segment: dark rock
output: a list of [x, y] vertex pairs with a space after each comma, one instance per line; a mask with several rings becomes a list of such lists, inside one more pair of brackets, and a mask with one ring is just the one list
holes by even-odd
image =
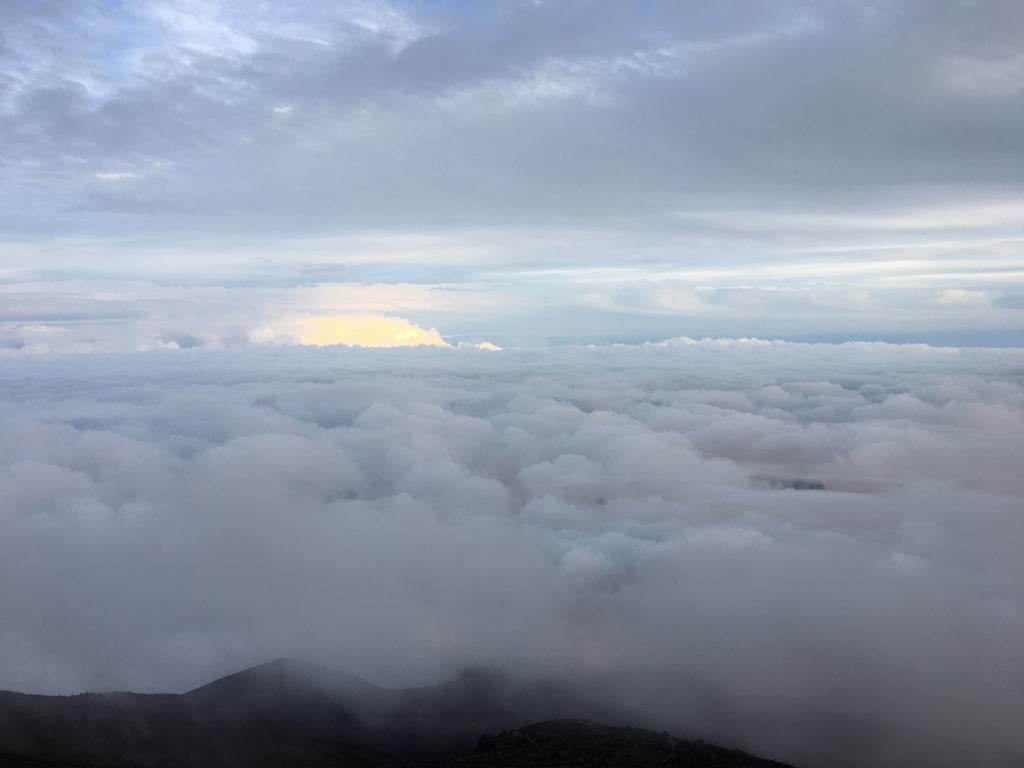
[[668, 766], [675, 768], [788, 768], [784, 764], [750, 755], [739, 750], [722, 748], [702, 742], [677, 739], [665, 732], [660, 733], [634, 728], [609, 726], [584, 720], [555, 720], [536, 724], [488, 738], [486, 748], [472, 753], [431, 763], [429, 768], [580, 768], [588, 766], [596, 768], [650, 768]]

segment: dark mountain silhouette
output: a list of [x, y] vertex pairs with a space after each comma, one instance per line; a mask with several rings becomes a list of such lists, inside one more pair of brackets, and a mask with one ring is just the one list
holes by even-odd
[[[612, 729], [585, 721], [562, 719], [514, 730], [528, 722], [578, 716], [623, 720], [611, 710], [588, 705], [567, 689], [553, 684], [518, 685], [491, 671], [470, 671], [442, 685], [400, 690], [384, 689], [338, 671], [295, 660], [280, 659], [221, 678], [184, 694], [89, 693], [70, 696], [48, 696], [0, 692], [0, 766], [19, 768], [180, 768], [220, 768], [278, 766], [350, 768], [421, 765], [648, 765], [654, 762], [636, 762], [641, 754], [679, 766], [780, 765], [733, 752], [634, 729]], [[723, 755], [741, 756], [749, 762], [722, 762]], [[608, 754], [608, 760], [594, 762], [586, 755]], [[545, 755], [560, 755], [555, 762], [543, 762]], [[481, 738], [481, 734], [501, 732], [501, 736]], [[691, 762], [670, 762], [685, 755]]]
[[475, 752], [435, 762], [430, 768], [564, 768], [589, 766], [607, 768], [787, 768], [784, 764], [756, 757], [743, 752], [694, 741], [677, 739], [669, 734], [627, 727], [614, 727], [583, 720], [552, 720], [501, 733], [497, 737], [483, 736]]

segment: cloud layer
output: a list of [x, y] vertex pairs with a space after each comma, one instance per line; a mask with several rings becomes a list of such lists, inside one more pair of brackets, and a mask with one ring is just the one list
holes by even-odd
[[[862, 200], [909, 187], [937, 191], [953, 184], [1018, 185], [1021, 90], [1013, 85], [1020, 63], [1021, 16], [1014, 0], [920, 3], [892, 0], [689, 3], [645, 3], [642, 10], [603, 0], [513, 1], [467, 8], [446, 4], [355, 0], [329, 6], [301, 1], [284, 9], [229, 1], [151, 0], [127, 8], [87, 2], [73, 8], [54, 3], [13, 4], [4, 9], [2, 127], [12, 142], [12, 184], [39, 183], [85, 212], [249, 212], [249, 224], [265, 228], [343, 220], [358, 227], [393, 226], [400, 220], [505, 225], [511, 212], [535, 221], [677, 212], [725, 194], [733, 212], [776, 188], [811, 210], [830, 198]], [[952, 219], [937, 226], [959, 228], [966, 222]]]
[[739, 742], [785, 757], [863, 764], [1014, 765], [1024, 752], [1018, 725], [1024, 702], [1024, 593], [1023, 537], [1024, 359], [1021, 352], [857, 344], [835, 346], [683, 339], [658, 345], [494, 354], [467, 349], [357, 350], [338, 348], [271, 348], [8, 360], [0, 379], [0, 687], [55, 692], [112, 688], [178, 690], [251, 663], [282, 655], [307, 657], [392, 686], [429, 682], [469, 664], [497, 665], [521, 674], [609, 680], [644, 722]]

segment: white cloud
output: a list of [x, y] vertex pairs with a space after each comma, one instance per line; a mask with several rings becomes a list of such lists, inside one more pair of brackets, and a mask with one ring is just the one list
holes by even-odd
[[134, 172], [102, 171], [104, 172], [96, 172], [93, 176], [102, 181], [120, 181], [133, 180], [142, 178], [141, 174]]
[[[98, 688], [178, 689], [273, 655], [306, 656], [391, 685], [437, 680], [462, 664], [498, 664], [525, 673], [611, 678], [644, 722], [728, 739], [809, 764], [1001, 765], [1000, 756], [1024, 749], [1015, 715], [1023, 708], [1021, 562], [1024, 443], [1024, 352], [858, 344], [835, 346], [776, 342], [680, 339], [666, 344], [491, 354], [455, 349], [372, 350], [295, 347], [8, 359], [0, 373], [0, 649], [0, 687], [61, 691]], [[865, 753], [850, 758], [813, 745], [835, 738], [852, 722]]]
[[249, 337], [256, 341], [295, 343], [318, 346], [342, 344], [350, 346], [371, 347], [429, 346], [446, 347], [450, 346], [435, 328], [425, 329], [403, 318], [391, 316], [349, 313], [324, 316], [307, 316], [288, 319], [279, 325], [258, 329]]

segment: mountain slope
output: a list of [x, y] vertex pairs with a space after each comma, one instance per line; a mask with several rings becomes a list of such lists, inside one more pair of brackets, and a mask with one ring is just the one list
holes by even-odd
[[788, 768], [784, 764], [697, 741], [680, 740], [668, 734], [627, 727], [614, 727], [583, 720], [555, 720], [532, 725], [519, 729], [481, 738], [478, 749], [472, 753], [436, 761], [429, 768], [748, 768]]
[[[327, 668], [283, 658], [218, 679], [184, 694], [89, 693], [72, 696], [41, 696], [0, 691], [0, 766], [19, 768], [163, 768], [186, 766], [193, 768], [259, 768], [284, 765], [311, 768], [378, 768], [385, 765], [409, 765], [441, 760], [437, 765], [515, 765], [507, 760], [526, 759], [525, 765], [545, 765], [536, 744], [574, 743], [572, 755], [600, 754], [618, 742], [602, 727], [566, 719], [508, 731], [527, 722], [578, 715], [593, 716], [593, 710], [565, 689], [551, 685], [516, 686], [494, 673], [471, 672], [443, 685], [392, 691]], [[690, 762], [678, 765], [774, 765], [769, 763]], [[646, 732], [630, 730], [632, 742], [647, 744]], [[668, 737], [652, 733], [650, 744], [665, 744]], [[507, 731], [496, 739], [480, 738], [481, 733]]]

